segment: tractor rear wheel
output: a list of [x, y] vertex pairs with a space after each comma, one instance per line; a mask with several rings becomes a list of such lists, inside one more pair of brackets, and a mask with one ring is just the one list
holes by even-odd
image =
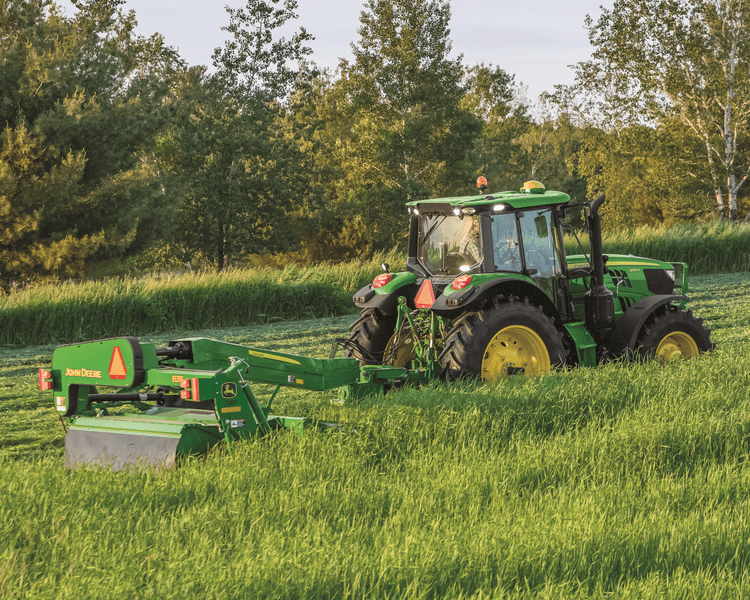
[[651, 316], [644, 326], [637, 339], [636, 347], [639, 357], [643, 358], [658, 357], [661, 362], [665, 363], [678, 358], [688, 358], [713, 349], [714, 346], [710, 339], [710, 331], [703, 324], [703, 320], [693, 316], [691, 311], [685, 311], [675, 306], [667, 306]]
[[394, 333], [387, 343], [383, 357], [383, 363], [395, 367], [411, 368], [413, 359], [415, 358], [414, 339], [411, 328], [405, 322], [401, 329]]
[[566, 364], [569, 353], [562, 331], [556, 326], [554, 318], [544, 313], [541, 306], [532, 305], [527, 298], [521, 299], [513, 297], [507, 299], [497, 299], [487, 309], [465, 313], [456, 320], [446, 339], [445, 348], [440, 357], [448, 378], [476, 377], [489, 382], [497, 377], [518, 374], [535, 375]]
[[361, 365], [373, 365], [382, 364], [384, 355], [389, 342], [394, 334], [397, 320], [396, 315], [386, 315], [376, 308], [365, 308], [360, 313], [360, 317], [349, 329], [349, 342], [345, 349], [345, 356], [358, 359]]

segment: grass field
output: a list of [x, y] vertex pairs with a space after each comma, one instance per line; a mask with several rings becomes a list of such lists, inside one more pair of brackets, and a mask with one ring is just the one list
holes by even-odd
[[[352, 295], [381, 272], [381, 263], [388, 262], [394, 272], [405, 269], [406, 257], [394, 251], [366, 259], [304, 267], [290, 265], [283, 269], [240, 269], [219, 273], [171, 274], [133, 279], [117, 279], [46, 285], [16, 291], [0, 297], [0, 345], [26, 346], [39, 343], [61, 344], [120, 335], [140, 335], [174, 329], [245, 327], [262, 323], [346, 315], [353, 311]], [[713, 221], [702, 224], [679, 224], [670, 228], [644, 227], [627, 231], [606, 233], [603, 240], [605, 253], [638, 255], [661, 260], [687, 262], [689, 275], [750, 271], [750, 224]], [[571, 235], [564, 240], [569, 254], [580, 254], [581, 248]], [[589, 253], [587, 236], [580, 234], [584, 252]]]
[[[740, 598], [750, 596], [750, 328], [750, 273], [692, 278], [691, 307], [706, 320], [718, 349], [710, 355], [668, 366], [619, 364], [483, 385], [441, 386], [399, 390], [357, 406], [332, 406], [331, 395], [288, 392], [276, 402], [281, 414], [306, 415], [345, 424], [347, 433], [276, 437], [240, 445], [233, 457], [217, 454], [165, 473], [65, 472], [62, 467], [63, 432], [48, 396], [36, 391], [36, 369], [49, 363], [52, 345], [0, 351], [0, 598], [623, 598]], [[186, 332], [319, 357], [326, 357], [331, 339], [344, 333], [353, 316], [210, 331]], [[155, 337], [161, 343], [179, 334]]]
[[55, 285], [46, 285], [14, 292], [0, 298], [0, 345], [25, 346], [42, 343], [60, 344], [120, 335], [139, 335], [152, 332], [166, 332], [179, 326], [184, 329], [213, 327], [224, 328], [283, 321], [353, 314], [352, 295], [381, 272], [381, 264], [386, 261], [396, 269], [405, 268], [405, 257], [391, 253], [379, 255], [371, 259], [303, 267], [292, 265], [280, 270], [268, 268], [176, 275], [172, 274], [134, 279], [115, 279]]
[[[687, 262], [691, 274], [708, 274], [737, 272], [750, 270], [750, 224], [716, 220], [703, 223], [679, 223], [669, 227], [642, 226], [634, 229], [626, 230], [605, 231], [603, 237], [603, 248], [605, 253], [614, 254], [630, 254], [673, 262]], [[568, 254], [580, 254], [580, 248], [572, 236], [566, 235], [565, 243]], [[579, 236], [585, 245], [584, 250], [588, 253], [588, 239], [582, 232]]]

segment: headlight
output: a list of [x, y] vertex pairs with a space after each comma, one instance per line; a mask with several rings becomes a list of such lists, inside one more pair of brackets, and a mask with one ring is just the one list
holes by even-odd
[[673, 269], [665, 269], [665, 272], [670, 279], [674, 282], [675, 280], [675, 270]]

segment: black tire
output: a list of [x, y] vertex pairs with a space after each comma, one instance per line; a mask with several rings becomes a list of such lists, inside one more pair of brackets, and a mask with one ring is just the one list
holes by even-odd
[[710, 331], [703, 324], [703, 320], [693, 316], [692, 311], [685, 311], [677, 306], [668, 305], [658, 310], [649, 318], [639, 334], [636, 344], [636, 354], [641, 360], [658, 356], [664, 362], [680, 357], [690, 357], [713, 349], [714, 345], [710, 339]]
[[360, 313], [360, 317], [349, 329], [350, 336], [345, 347], [345, 356], [358, 359], [361, 365], [373, 365], [382, 364], [385, 350], [388, 342], [394, 333], [397, 319], [396, 315], [387, 315], [375, 308], [365, 308]]
[[[545, 314], [541, 306], [532, 305], [527, 298], [513, 298], [496, 298], [493, 303], [481, 310], [464, 313], [454, 321], [453, 328], [446, 337], [445, 348], [440, 357], [446, 377], [451, 380], [464, 377], [489, 380], [501, 375], [543, 372], [555, 366], [562, 367], [567, 364], [569, 352], [562, 330], [557, 327], [553, 317]], [[520, 365], [522, 357], [532, 358]], [[531, 343], [524, 349], [527, 341]]]

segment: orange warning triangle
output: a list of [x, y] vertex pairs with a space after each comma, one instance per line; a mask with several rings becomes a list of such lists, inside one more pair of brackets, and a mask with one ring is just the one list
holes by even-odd
[[420, 287], [415, 299], [415, 306], [418, 308], [429, 308], [435, 303], [435, 297], [433, 288], [430, 280], [426, 279]]
[[127, 371], [119, 345], [115, 346], [113, 350], [108, 373], [111, 379], [126, 379]]

